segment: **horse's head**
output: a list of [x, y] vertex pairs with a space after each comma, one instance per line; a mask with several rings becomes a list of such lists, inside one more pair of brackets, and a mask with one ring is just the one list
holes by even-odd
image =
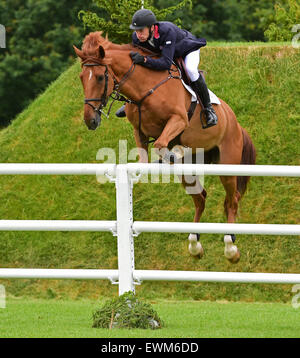
[[106, 105], [108, 98], [112, 92], [114, 87], [114, 79], [109, 69], [110, 60], [106, 58], [105, 49], [107, 46], [107, 41], [101, 37], [101, 32], [95, 32], [87, 36], [84, 40], [82, 50], [80, 50], [74, 46], [73, 46], [77, 55], [81, 60], [82, 70], [80, 77], [83, 86], [85, 98], [84, 121], [89, 129], [94, 130], [100, 125], [101, 121], [102, 108]]

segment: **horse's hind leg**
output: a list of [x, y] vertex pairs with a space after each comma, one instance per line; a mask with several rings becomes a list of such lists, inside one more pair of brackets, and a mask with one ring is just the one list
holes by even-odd
[[[199, 180], [197, 176], [192, 176], [186, 175], [184, 176], [179, 176], [180, 180], [186, 191], [192, 198], [194, 202], [195, 208], [194, 222], [199, 222], [205, 207], [205, 202], [207, 194], [205, 190], [201, 185]], [[200, 242], [200, 235], [196, 233], [191, 233], [188, 238], [189, 242], [189, 251], [191, 255], [200, 258], [202, 258], [204, 254], [203, 248]]]
[[[240, 199], [240, 194], [237, 190], [237, 177], [221, 176], [220, 178], [226, 192], [226, 195], [224, 203], [224, 207], [227, 218], [227, 223], [234, 223], [236, 219], [238, 208], [238, 203]], [[234, 245], [235, 239], [235, 234], [228, 234], [224, 236], [225, 249], [224, 252], [226, 258], [232, 263], [237, 263], [240, 258], [240, 253], [236, 245]]]

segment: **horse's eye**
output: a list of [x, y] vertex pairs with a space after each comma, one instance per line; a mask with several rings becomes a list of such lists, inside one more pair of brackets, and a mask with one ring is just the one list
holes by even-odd
[[104, 78], [104, 76], [103, 75], [99, 75], [98, 77], [97, 75], [97, 80], [98, 82], [102, 82]]

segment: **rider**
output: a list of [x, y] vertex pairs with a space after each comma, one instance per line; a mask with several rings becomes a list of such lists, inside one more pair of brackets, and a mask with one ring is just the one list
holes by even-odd
[[[170, 69], [174, 58], [183, 57], [186, 67], [191, 80], [191, 86], [196, 93], [200, 98], [206, 114], [207, 124], [206, 128], [216, 125], [218, 120], [217, 116], [210, 101], [209, 93], [203, 76], [199, 74], [198, 69], [199, 62], [200, 48], [206, 45], [206, 40], [197, 38], [189, 32], [179, 28], [171, 22], [158, 22], [153, 12], [147, 9], [139, 9], [133, 16], [132, 23], [129, 28], [136, 31], [132, 34], [133, 44], [155, 51], [161, 52], [161, 57], [155, 59], [149, 56], [144, 56], [137, 52], [131, 52], [130, 55], [134, 63], [156, 70], [165, 70]], [[124, 105], [116, 113], [117, 116], [125, 116]]]

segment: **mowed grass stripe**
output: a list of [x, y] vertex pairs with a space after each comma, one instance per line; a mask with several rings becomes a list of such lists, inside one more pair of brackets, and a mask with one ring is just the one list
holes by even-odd
[[62, 338], [80, 337], [87, 338], [228, 338], [300, 338], [300, 308], [294, 309], [291, 304], [269, 303], [247, 303], [172, 301], [159, 301], [152, 304], [165, 324], [164, 328], [158, 330], [126, 329], [102, 329], [92, 328], [92, 313], [102, 305], [99, 301], [91, 300], [48, 300], [16, 299], [8, 298], [6, 304], [6, 308], [0, 309], [0, 337], [5, 338], [20, 337], [31, 338], [45, 338], [49, 337]]

